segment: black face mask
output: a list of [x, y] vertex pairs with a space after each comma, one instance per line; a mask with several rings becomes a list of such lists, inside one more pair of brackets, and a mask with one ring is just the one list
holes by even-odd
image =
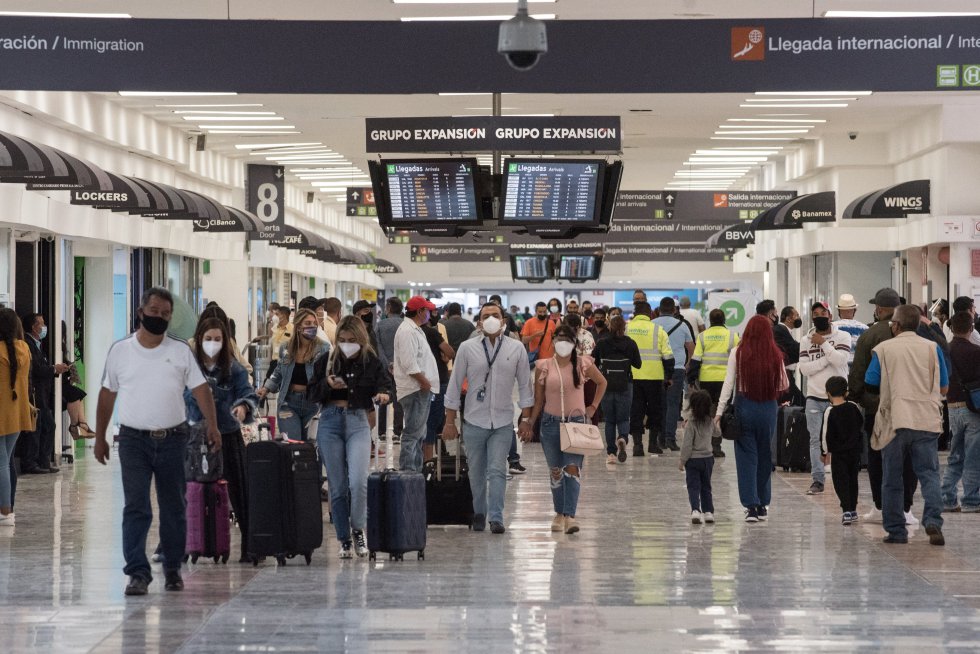
[[537, 319], [542, 321], [547, 320], [548, 317], [547, 314], [538, 314], [536, 315]]
[[373, 313], [370, 313], [359, 316], [365, 325], [371, 325], [374, 317]]
[[582, 314], [587, 318], [592, 318], [593, 314], [593, 311], [591, 310], [587, 310]]
[[830, 329], [830, 317], [820, 316], [822, 317], [814, 317], [813, 322], [815, 327], [818, 332], [822, 332], [826, 331]]
[[801, 328], [802, 324], [802, 320], [798, 317], [793, 323], [793, 328], [797, 329]]
[[602, 319], [596, 319], [594, 324], [596, 328], [603, 329], [606, 327], [606, 321]]
[[169, 321], [161, 317], [155, 316], [149, 316], [145, 314], [141, 316], [141, 324], [143, 328], [150, 333], [158, 336], [163, 334], [166, 332], [169, 325]]

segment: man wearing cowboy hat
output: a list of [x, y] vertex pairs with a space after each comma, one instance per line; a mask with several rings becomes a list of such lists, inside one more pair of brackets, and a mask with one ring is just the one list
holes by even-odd
[[868, 328], [867, 324], [854, 319], [858, 306], [853, 295], [845, 293], [839, 296], [837, 306], [839, 319], [833, 322], [833, 326], [840, 331], [849, 334], [851, 339], [848, 365], [852, 364], [858, 339]]

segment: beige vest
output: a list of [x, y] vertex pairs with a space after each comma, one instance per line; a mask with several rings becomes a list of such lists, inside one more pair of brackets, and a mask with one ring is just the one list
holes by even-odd
[[877, 356], [881, 369], [880, 401], [871, 445], [876, 450], [880, 450], [893, 440], [897, 429], [914, 429], [938, 434], [942, 432], [942, 423], [939, 362], [936, 343], [918, 336], [912, 332], [903, 332], [894, 338], [881, 343], [872, 350]]

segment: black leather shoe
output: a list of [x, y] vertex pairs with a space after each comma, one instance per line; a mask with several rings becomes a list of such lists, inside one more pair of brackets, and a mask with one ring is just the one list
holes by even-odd
[[55, 473], [60, 472], [60, 468], [56, 466], [50, 466], [49, 468], [45, 470], [46, 472], [51, 473]]
[[945, 546], [945, 540], [940, 527], [934, 525], [926, 526], [926, 533], [929, 537], [929, 541], [931, 545], [941, 546]]
[[50, 471], [50, 469], [46, 468], [35, 467], [30, 469], [23, 470], [21, 474], [48, 474]]
[[475, 514], [472, 519], [471, 526], [472, 531], [481, 532], [485, 530], [486, 524], [486, 518], [484, 514]]
[[505, 533], [505, 528], [503, 524], [492, 520], [489, 524], [491, 533], [496, 534], [501, 534]]
[[724, 452], [720, 449], [717, 449], [713, 451], [713, 457], [718, 458], [723, 458], [726, 456]]
[[139, 596], [147, 594], [148, 590], [149, 581], [141, 577], [133, 576], [125, 589], [124, 594], [127, 596]]
[[180, 574], [178, 571], [169, 571], [165, 573], [165, 590], [170, 591], [182, 591], [184, 588], [184, 583]]
[[882, 541], [883, 543], [892, 544], [907, 544], [908, 542], [907, 536], [906, 538], [904, 538], [890, 535], [883, 537]]

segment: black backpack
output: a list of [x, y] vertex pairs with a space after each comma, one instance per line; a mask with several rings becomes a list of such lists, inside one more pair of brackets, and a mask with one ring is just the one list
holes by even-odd
[[606, 392], [621, 392], [626, 390], [632, 378], [631, 367], [631, 362], [620, 349], [615, 347], [613, 343], [609, 342], [604, 344], [604, 349], [608, 347], [611, 357], [604, 356], [601, 358], [600, 369], [607, 381], [607, 385]]

